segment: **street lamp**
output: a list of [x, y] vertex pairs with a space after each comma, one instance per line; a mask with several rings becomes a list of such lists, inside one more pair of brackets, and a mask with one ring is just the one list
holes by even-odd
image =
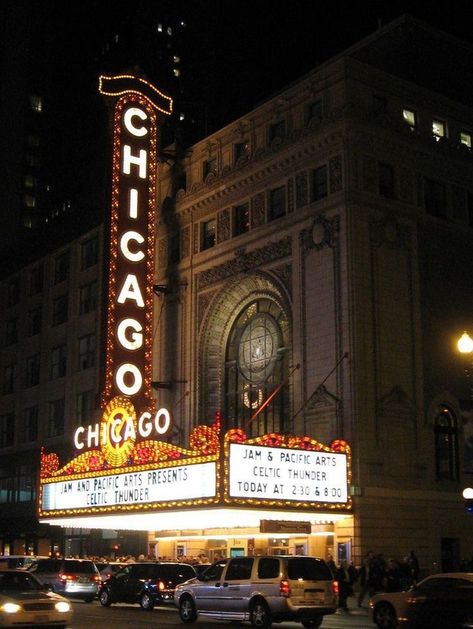
[[460, 353], [473, 353], [473, 340], [465, 330], [462, 335], [457, 342], [457, 346]]

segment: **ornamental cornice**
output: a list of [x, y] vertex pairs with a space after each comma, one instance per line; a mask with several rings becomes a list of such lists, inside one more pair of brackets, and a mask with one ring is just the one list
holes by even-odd
[[[181, 206], [176, 208], [177, 212], [182, 215], [197, 209], [206, 208], [227, 198], [241, 189], [257, 184], [277, 172], [281, 172], [314, 154], [344, 141], [346, 134], [340, 130], [330, 132], [317, 140], [308, 137], [315, 133], [308, 127], [301, 130], [297, 129], [290, 135], [294, 137], [293, 153], [284, 155], [284, 151], [290, 147], [287, 139], [276, 147], [270, 147], [257, 151], [253, 157], [231, 168], [227, 166], [221, 174], [212, 175], [211, 182], [214, 189], [208, 194], [203, 197], [202, 193], [209, 187], [208, 182], [197, 182], [192, 185], [190, 191], [186, 193], [180, 190], [175, 198]], [[267, 160], [268, 162], [261, 167], [257, 162]], [[237, 177], [247, 170], [252, 170], [242, 177]], [[311, 140], [304, 142], [304, 138]]]
[[235, 257], [219, 265], [201, 272], [197, 274], [197, 279], [198, 291], [239, 274], [245, 274], [273, 261], [290, 256], [292, 251], [292, 238], [289, 236], [281, 240], [269, 243], [263, 247], [248, 252], [243, 248], [235, 250]]

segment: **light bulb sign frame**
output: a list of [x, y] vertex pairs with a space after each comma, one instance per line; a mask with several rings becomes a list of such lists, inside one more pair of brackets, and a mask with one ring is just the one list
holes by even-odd
[[109, 256], [109, 278], [104, 389], [102, 393], [102, 419], [98, 423], [77, 427], [72, 441], [78, 454], [61, 467], [57, 454], [41, 452], [38, 503], [39, 519], [126, 513], [218, 505], [222, 506], [285, 507], [289, 509], [346, 510], [352, 508], [347, 486], [351, 481], [351, 449], [343, 440], [328, 447], [310, 438], [271, 434], [249, 439], [242, 430], [234, 429], [222, 434], [220, 413], [216, 415], [214, 423], [197, 425], [191, 432], [188, 447], [178, 446], [163, 440], [171, 425], [171, 415], [166, 408], [157, 408], [152, 395], [152, 350], [154, 255], [156, 212], [157, 140], [159, 114], [170, 115], [173, 101], [143, 79], [128, 75], [100, 78], [99, 91], [114, 100], [112, 182]]

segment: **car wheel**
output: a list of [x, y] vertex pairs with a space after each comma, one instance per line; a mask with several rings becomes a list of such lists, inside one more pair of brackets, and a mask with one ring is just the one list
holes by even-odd
[[394, 608], [390, 604], [386, 603], [381, 603], [376, 606], [374, 611], [373, 618], [374, 622], [379, 629], [395, 629], [398, 625], [396, 614]]
[[143, 592], [140, 597], [140, 599], [139, 603], [142, 609], [146, 611], [151, 611], [154, 607], [154, 601], [152, 597], [146, 592]]
[[250, 620], [251, 624], [255, 627], [263, 628], [267, 628], [271, 627], [272, 622], [271, 618], [271, 614], [269, 609], [266, 603], [262, 600], [255, 600], [252, 604], [250, 610]]
[[179, 602], [179, 615], [182, 622], [186, 623], [190, 623], [194, 622], [197, 618], [197, 614], [196, 609], [194, 602], [191, 597], [187, 596], [182, 596]]
[[309, 619], [302, 621], [303, 628], [304, 627], [308, 629], [317, 629], [321, 626], [323, 619], [322, 615], [321, 617], [317, 617], [310, 619]]
[[102, 606], [107, 607], [109, 607], [112, 603], [109, 591], [107, 589], [103, 589], [100, 594], [99, 596], [99, 600]]

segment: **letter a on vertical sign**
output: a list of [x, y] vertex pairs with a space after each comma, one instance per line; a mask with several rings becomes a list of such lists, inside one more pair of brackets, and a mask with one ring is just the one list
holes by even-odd
[[144, 79], [129, 75], [100, 77], [99, 89], [102, 94], [114, 98], [112, 185], [111, 205], [107, 334], [105, 384], [102, 402], [104, 408], [112, 399], [126, 397], [140, 413], [151, 410], [153, 401], [151, 388], [152, 368], [151, 358], [152, 346], [154, 252], [156, 199], [156, 163], [158, 124], [160, 115], [171, 115], [173, 101]]

